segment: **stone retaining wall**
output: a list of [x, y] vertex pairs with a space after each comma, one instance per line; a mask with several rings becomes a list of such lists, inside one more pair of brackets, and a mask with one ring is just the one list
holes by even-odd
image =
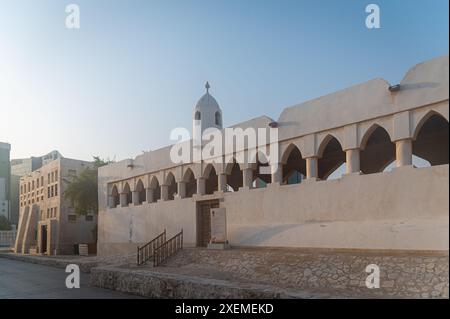
[[[203, 269], [203, 272], [214, 271], [225, 275], [230, 274], [243, 280], [257, 282], [263, 284], [292, 289], [305, 290], [339, 291], [357, 296], [403, 298], [449, 298], [449, 259], [448, 252], [397, 252], [314, 250], [309, 251], [298, 249], [233, 249], [226, 251], [214, 251], [203, 249], [185, 249], [171, 260], [167, 267], [186, 272], [190, 269], [195, 270]], [[365, 282], [367, 277], [366, 266], [374, 263], [380, 268], [380, 289], [367, 289]]]

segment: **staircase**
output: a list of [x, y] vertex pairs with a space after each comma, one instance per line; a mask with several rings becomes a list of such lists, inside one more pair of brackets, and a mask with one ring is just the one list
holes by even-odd
[[150, 260], [153, 260], [153, 265], [154, 267], [158, 266], [163, 263], [163, 262], [183, 248], [183, 230], [168, 240], [166, 240], [166, 229], [162, 233], [146, 244], [142, 246], [137, 248], [137, 266], [142, 265], [146, 263]]

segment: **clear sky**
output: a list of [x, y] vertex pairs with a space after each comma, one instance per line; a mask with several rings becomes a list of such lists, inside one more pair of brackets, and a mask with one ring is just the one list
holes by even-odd
[[[56, 148], [66, 157], [90, 160], [94, 155], [117, 160], [134, 157], [144, 151], [168, 145], [171, 128], [178, 127], [191, 128], [192, 110], [203, 92], [206, 79], [211, 83], [211, 91], [221, 106], [226, 127], [264, 114], [277, 119], [283, 108], [381, 76], [393, 84], [399, 82], [407, 70], [416, 63], [448, 53], [448, 0], [411, 1], [399, 0], [374, 1], [348, 0], [311, 1], [217, 0], [142, 1], [88, 0], [0, 0], [0, 141], [12, 143], [12, 158], [38, 156]], [[65, 5], [77, 3], [81, 10], [81, 29], [73, 30], [65, 28]], [[371, 3], [377, 3], [381, 9], [381, 29], [367, 30], [365, 6]]]

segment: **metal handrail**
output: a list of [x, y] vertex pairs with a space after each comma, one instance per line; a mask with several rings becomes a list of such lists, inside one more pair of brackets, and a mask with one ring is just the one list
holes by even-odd
[[160, 265], [161, 264], [171, 256], [183, 248], [183, 228], [180, 232], [159, 246], [155, 248], [153, 258], [153, 264], [155, 267]]
[[145, 263], [152, 258], [153, 258], [154, 254], [156, 248], [160, 246], [165, 242], [166, 242], [166, 230], [164, 229], [162, 233], [146, 244], [140, 247], [138, 245], [137, 250], [137, 265], [141, 265]]

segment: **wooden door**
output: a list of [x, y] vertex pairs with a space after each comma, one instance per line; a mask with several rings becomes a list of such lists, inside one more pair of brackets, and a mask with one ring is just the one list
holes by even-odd
[[210, 241], [211, 237], [211, 218], [210, 213], [212, 208], [219, 208], [219, 201], [217, 200], [211, 201], [199, 202], [197, 208], [197, 246], [202, 247], [206, 247]]

